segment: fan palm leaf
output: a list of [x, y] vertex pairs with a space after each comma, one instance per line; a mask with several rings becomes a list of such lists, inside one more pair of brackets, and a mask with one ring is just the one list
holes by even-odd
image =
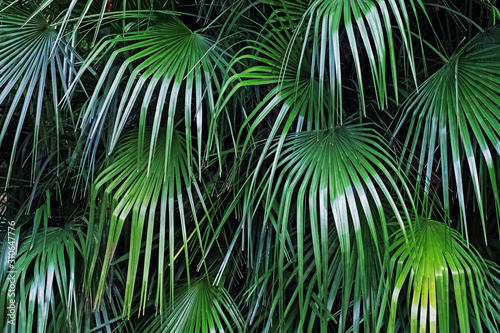
[[[310, 61], [313, 65], [312, 72], [319, 77], [320, 91], [325, 87], [330, 91], [331, 104], [335, 106], [337, 122], [342, 122], [342, 115], [341, 111], [344, 106], [342, 100], [342, 54], [341, 46], [344, 30], [347, 38], [354, 64], [360, 97], [360, 109], [365, 110], [365, 88], [361, 55], [361, 50], [365, 49], [373, 84], [374, 91], [380, 108], [387, 107], [388, 90], [387, 71], [391, 73], [396, 100], [398, 100], [396, 55], [393, 36], [394, 32], [391, 20], [395, 19], [404, 49], [408, 54], [409, 63], [414, 73], [412, 44], [410, 38], [410, 20], [406, 5], [416, 11], [415, 1], [399, 2], [392, 0], [386, 1], [346, 0], [338, 1], [316, 0], [310, 2], [295, 30], [294, 38], [303, 34], [303, 42], [301, 59], [306, 58], [306, 50], [312, 47], [314, 51]], [[298, 7], [294, 2], [283, 1], [284, 7]], [[290, 48], [297, 47], [291, 42]], [[390, 70], [386, 69], [389, 64]], [[421, 1], [417, 2], [422, 6]]]
[[[495, 332], [500, 330], [500, 269], [496, 263], [499, 249], [495, 236], [500, 218], [500, 97], [500, 28], [483, 28], [498, 16], [496, 5], [477, 0], [456, 4], [448, 0], [424, 7], [422, 0], [287, 0], [241, 1], [0, 0], [0, 181], [11, 179], [6, 190], [0, 190], [0, 313], [5, 313], [15, 281], [16, 327], [0, 317], [0, 331], [83, 332], [305, 332], [456, 331]], [[385, 138], [396, 104], [403, 100], [403, 114], [393, 136], [405, 144], [397, 157]], [[8, 280], [9, 251], [16, 250], [16, 278]], [[1, 239], [6, 226], [16, 224], [15, 241]], [[470, 41], [474, 26], [482, 32]]]
[[190, 285], [185, 281], [176, 285], [175, 293], [176, 297], [173, 306], [173, 310], [169, 312], [165, 317], [158, 316], [153, 319], [147, 318], [145, 324], [139, 328], [140, 331], [149, 332], [187, 332], [198, 333], [213, 332], [217, 331], [222, 332], [245, 332], [245, 327], [238, 308], [227, 291], [222, 287], [216, 287], [210, 284], [206, 278], [200, 278], [192, 281]]
[[[77, 262], [82, 256], [82, 245], [85, 241], [79, 225], [72, 223], [62, 228], [48, 227], [46, 221], [50, 214], [50, 206], [46, 203], [37, 209], [34, 222], [39, 223], [41, 219], [45, 220], [45, 228], [38, 232], [24, 234], [22, 238], [17, 234], [16, 245], [17, 255], [15, 261], [15, 271], [2, 266], [2, 290], [0, 294], [0, 310], [4, 313], [9, 313], [6, 309], [7, 289], [6, 284], [12, 283], [8, 278], [14, 277], [15, 285], [16, 308], [15, 325], [5, 325], [2, 321], [9, 318], [1, 318], [0, 323], [2, 327], [10, 327], [18, 332], [56, 332], [65, 331], [73, 327], [76, 331], [82, 318], [81, 314], [76, 309], [82, 304], [78, 294], [78, 288], [79, 284]], [[2, 253], [8, 254], [6, 241], [2, 245]], [[7, 259], [2, 261], [3, 265], [8, 263]]]
[[[320, 298], [318, 294], [316, 270], [314, 258], [314, 244], [308, 228], [304, 233], [304, 242], [302, 248], [304, 266], [299, 280], [297, 257], [290, 255], [298, 251], [296, 242], [298, 229], [294, 227], [295, 216], [291, 214], [289, 218], [289, 226], [286, 237], [286, 251], [287, 259], [284, 267], [279, 267], [281, 229], [274, 213], [268, 217], [270, 227], [261, 228], [254, 224], [255, 234], [246, 236], [255, 247], [255, 252], [253, 256], [256, 260], [252, 262], [252, 268], [247, 279], [247, 285], [243, 288], [242, 297], [251, 305], [247, 318], [247, 324], [252, 332], [304, 331], [307, 326], [307, 331], [319, 331], [322, 326], [332, 327], [333, 323], [338, 324], [337, 316], [338, 312], [334, 314], [333, 304], [337, 301], [337, 296], [342, 285], [343, 267], [338, 239], [333, 221], [329, 224], [328, 241], [330, 245], [329, 249], [328, 292], [329, 290], [328, 308], [324, 309], [324, 304], [316, 303]], [[277, 280], [281, 270], [285, 276], [282, 293]], [[280, 301], [287, 304], [281, 318], [278, 310]], [[299, 293], [305, 298], [303, 302], [299, 303]], [[301, 286], [296, 282], [302, 281]], [[351, 264], [356, 262], [352, 259]]]
[[[97, 259], [100, 251], [98, 245], [103, 239], [104, 227], [109, 218], [109, 228], [107, 232], [107, 244], [97, 293], [95, 306], [98, 306], [103, 295], [107, 273], [112, 261], [125, 224], [130, 233], [130, 244], [124, 306], [124, 314], [129, 317], [134, 293], [139, 261], [143, 254], [143, 269], [140, 306], [145, 311], [149, 285], [149, 277], [152, 260], [153, 242], [157, 238], [158, 256], [157, 274], [158, 281], [156, 306], [162, 311], [163, 307], [164, 280], [169, 280], [172, 294], [175, 280], [174, 275], [177, 256], [183, 251], [188, 281], [190, 277], [189, 265], [191, 261], [188, 249], [188, 243], [191, 238], [199, 240], [198, 248], [203, 253], [203, 245], [198, 219], [198, 209], [206, 210], [202, 190], [190, 176], [192, 172], [187, 157], [187, 146], [183, 137], [178, 131], [168, 134], [166, 129], [161, 128], [157, 134], [159, 139], [153, 147], [151, 166], [148, 168], [149, 152], [144, 149], [141, 156], [137, 156], [137, 131], [130, 132], [123, 137], [117, 147], [113, 161], [99, 176], [92, 190], [88, 248], [92, 248], [90, 240], [95, 238], [96, 244], [93, 253], [88, 253], [89, 269], [85, 286], [90, 290]], [[185, 204], [190, 207], [194, 224], [187, 218], [189, 212], [184, 210]], [[169, 264], [170, 277], [163, 276], [166, 269], [165, 263]], [[148, 130], [145, 143], [149, 145], [152, 130]], [[142, 238], [146, 226], [146, 240]], [[174, 210], [179, 209], [178, 218]], [[166, 148], [170, 140], [170, 149]], [[168, 252], [168, 259], [163, 258]], [[154, 233], [158, 233], [158, 237], [154, 237]], [[110, 214], [106, 213], [109, 208]]]
[[[218, 69], [227, 67], [224, 54], [216, 42], [200, 31], [193, 32], [176, 17], [171, 16], [164, 18], [157, 17], [157, 22], [146, 29], [133, 30], [104, 41], [87, 58], [78, 74], [77, 78], [81, 77], [96, 59], [115, 49], [108, 57], [82, 118], [81, 127], [89, 133], [89, 143], [99, 139], [99, 130], [106, 121], [112, 100], [120, 93], [120, 102], [117, 109], [113, 114], [111, 134], [107, 149], [110, 154], [114, 149], [127, 122], [137, 114], [135, 103], [140, 99], [138, 156], [142, 156], [146, 123], [153, 128], [149, 147], [150, 157], [148, 164], [149, 169], [160, 125], [167, 129], [167, 156], [176, 122], [183, 118], [187, 149], [189, 153], [186, 158], [191, 161], [192, 151], [192, 119], [195, 118], [195, 132], [197, 140], [198, 166], [201, 167], [203, 124], [205, 120], [209, 123], [213, 115], [215, 102], [214, 98], [218, 95], [220, 75]], [[150, 113], [149, 105], [156, 101], [155, 111]], [[105, 84], [111, 75], [112, 82], [109, 86]], [[125, 80], [126, 84], [122, 92], [121, 85]], [[133, 68], [131, 73], [127, 75], [128, 68]], [[113, 70], [113, 66], [118, 66], [118, 70]], [[164, 114], [165, 106], [169, 110]], [[208, 136], [215, 135], [208, 132]]]
[[[270, 90], [249, 115], [245, 117], [245, 121], [238, 135], [236, 146], [244, 140], [240, 153], [245, 154], [250, 142], [253, 142], [256, 129], [273, 112], [277, 112], [260, 159], [253, 176], [254, 183], [273, 139], [281, 132], [281, 146], [285, 136], [294, 125], [299, 132], [304, 128], [320, 130], [325, 128], [325, 123], [330, 128], [342, 122], [343, 116], [340, 50], [340, 21], [344, 17], [344, 24], [355, 60], [359, 80], [361, 82], [358, 50], [352, 20], [353, 14], [361, 33], [365, 48], [372, 59], [370, 66], [376, 87], [383, 87], [379, 95], [382, 107], [386, 104], [386, 48], [383, 31], [385, 26], [389, 40], [388, 45], [394, 82], [396, 82], [396, 68], [389, 13], [385, 2], [332, 2], [314, 1], [307, 7], [301, 4], [282, 2], [285, 14], [291, 8], [297, 10], [306, 8], [302, 20], [309, 22], [306, 29], [301, 22], [293, 35], [287, 28], [293, 17], [284, 15], [276, 27], [271, 23], [265, 38], [254, 46], [250, 46], [240, 51], [243, 55], [235, 59], [234, 63], [249, 62], [250, 66], [242, 72], [233, 75], [223, 88], [229, 92], [219, 104], [218, 112], [222, 112], [223, 108], [232, 96], [242, 87], [265, 85], [270, 86]], [[398, 21], [398, 25], [412, 62], [412, 54], [409, 41], [404, 31], [409, 19], [405, 9], [391, 1], [390, 5]], [[377, 55], [373, 56], [372, 41]], [[359, 93], [363, 94], [363, 89], [361, 84]], [[282, 149], [278, 146], [277, 153]]]
[[14, 3], [0, 12], [0, 103], [7, 111], [1, 115], [2, 124], [0, 130], [0, 146], [4, 141], [7, 131], [13, 119], [17, 120], [15, 135], [13, 139], [10, 162], [7, 178], [7, 186], [12, 171], [12, 167], [22, 130], [26, 128], [27, 117], [33, 130], [33, 137], [32, 162], [34, 171], [37, 157], [40, 129], [47, 123], [51, 123], [56, 128], [55, 132], [58, 146], [60, 132], [64, 133], [62, 119], [74, 120], [71, 114], [62, 116], [61, 112], [66, 109], [59, 106], [62, 95], [68, 91], [69, 79], [72, 74], [76, 73], [74, 61], [76, 53], [63, 39], [59, 38], [57, 29], [61, 21], [50, 22], [49, 18], [40, 12], [32, 17], [31, 7]]
[[[498, 167], [494, 162], [494, 156], [500, 153], [500, 82], [498, 78], [500, 74], [500, 31], [497, 27], [483, 32], [457, 50], [443, 66], [420, 86], [418, 93], [414, 93], [406, 103], [404, 114], [395, 133], [401, 129], [406, 118], [411, 116], [411, 121], [407, 129], [405, 145], [405, 156], [409, 171], [415, 157], [418, 156], [417, 182], [423, 181], [425, 185], [425, 192], [429, 193], [432, 175], [436, 168], [440, 168], [443, 193], [443, 203], [448, 222], [450, 218], [450, 189], [455, 189], [460, 209], [460, 220], [463, 224], [463, 230], [468, 240], [467, 216], [468, 204], [466, 200], [467, 185], [470, 181], [483, 226], [484, 236], [486, 242], [485, 225], [485, 207], [483, 201], [488, 185], [494, 198], [497, 221], [500, 217], [500, 202], [497, 179]], [[480, 172], [483, 163], [487, 172]], [[489, 178], [489, 182], [482, 181], [484, 177]], [[435, 154], [436, 149], [440, 154]]]
[[[331, 107], [327, 100], [322, 104], [315, 102], [321, 93], [318, 89], [318, 82], [311, 70], [312, 64], [307, 59], [301, 62], [299, 51], [293, 51], [287, 55], [287, 51], [291, 34], [285, 29], [268, 31], [269, 36], [261, 42], [245, 47], [240, 51], [242, 55], [233, 59], [232, 66], [238, 63], [251, 63], [245, 70], [230, 77], [223, 88], [228, 92], [224, 99], [220, 99], [218, 110], [220, 112], [233, 95], [241, 88], [255, 86], [270, 86], [270, 90], [246, 118], [238, 137], [237, 143], [245, 139], [242, 150], [244, 151], [252, 134], [257, 127], [275, 108], [279, 107], [279, 114], [274, 124], [270, 141], [274, 138], [278, 130], [285, 120], [287, 120], [286, 128], [290, 128], [295, 121], [299, 132], [305, 124], [305, 129], [321, 129], [320, 123], [334, 124], [330, 116], [319, 111]], [[287, 56], [288, 67], [283, 71], [282, 64]], [[286, 134], [287, 130], [283, 128], [282, 133]], [[248, 130], [246, 137], [241, 136]], [[248, 124], [249, 128], [245, 128]]]
[[390, 250], [393, 254], [388, 274], [388, 284], [393, 286], [388, 332], [394, 331], [396, 318], [403, 306], [404, 285], [408, 288], [407, 301], [407, 314], [410, 318], [410, 332], [424, 331], [437, 332], [470, 332], [472, 326], [476, 332], [482, 332], [485, 327], [489, 333], [499, 331], [500, 309], [499, 279], [494, 277], [494, 271], [500, 269], [496, 264], [484, 260], [474, 248], [468, 246], [458, 232], [448, 227], [445, 223], [417, 216], [413, 221], [415, 237], [408, 242], [400, 230], [393, 234]]
[[[320, 131], [307, 131], [289, 135], [284, 142], [282, 152], [277, 154], [281, 140], [274, 144], [268, 156], [277, 156], [276, 167], [272, 162], [254, 190], [246, 192], [242, 229], [252, 230], [256, 204], [263, 203], [267, 211], [264, 221], [268, 221], [272, 210], [277, 209], [276, 222], [276, 235], [278, 283], [279, 317], [283, 318], [283, 295], [285, 288], [285, 268], [288, 260], [297, 261], [297, 287], [301, 321], [305, 321], [307, 313], [305, 304], [305, 235], [310, 234], [313, 252], [315, 286], [317, 290], [318, 314], [322, 321], [321, 330], [326, 332], [327, 322], [327, 309], [331, 309], [329, 290], [333, 281], [331, 275], [335, 270], [330, 265], [330, 234], [333, 222], [338, 240], [343, 270], [342, 275], [342, 305], [341, 328], [345, 323], [351, 297], [353, 276], [348, 268], [353, 264], [353, 246], [362, 267], [366, 265], [361, 221], [366, 220], [365, 230], [374, 241], [380, 264], [384, 252], [379, 243], [387, 249], [389, 239], [386, 224], [386, 211], [382, 203], [388, 201], [390, 213], [398, 217], [403, 234], [407, 232], [403, 222], [409, 215], [399, 215], [399, 206], [406, 206], [403, 198], [408, 190], [400, 191], [398, 181], [403, 181], [386, 144], [379, 134], [365, 125], [354, 125], [350, 124]], [[373, 297], [367, 284], [363, 284], [356, 296], [355, 303], [361, 303], [361, 299]], [[294, 222], [289, 220], [293, 209], [295, 214], [296, 239], [292, 239], [289, 231]], [[368, 317], [377, 308], [374, 304], [372, 308], [363, 308]], [[272, 194], [269, 202], [262, 193], [270, 190]], [[275, 167], [279, 174], [274, 182], [271, 177]], [[351, 242], [351, 226], [353, 230], [355, 242]], [[274, 199], [279, 203], [279, 208], [273, 208]], [[296, 250], [288, 245], [296, 242]], [[381, 239], [377, 235], [380, 228], [382, 234]], [[264, 230], [269, 222], [264, 222]]]
[[[58, 38], [62, 38], [64, 33], [69, 30], [71, 31], [70, 41], [74, 47], [77, 42], [78, 31], [90, 21], [95, 23], [94, 29], [94, 35], [92, 41], [92, 45], [94, 45], [104, 22], [106, 18], [115, 16], [112, 11], [116, 11], [116, 7], [120, 7], [119, 17], [123, 19], [130, 15], [137, 17], [137, 12], [134, 13], [134, 9], [139, 9], [150, 6], [153, 7], [153, 2], [147, 2], [139, 0], [129, 4], [125, 1], [120, 2], [108, 0], [87, 0], [83, 6], [84, 1], [73, 0], [63, 3], [59, 1], [49, 0], [42, 0], [40, 1], [33, 1], [33, 8], [26, 22], [28, 22], [38, 15], [45, 13], [49, 11], [57, 15], [61, 16]], [[12, 3], [18, 2], [16, 1], [9, 1]]]
[[[272, 121], [271, 127], [263, 146], [261, 155], [257, 164], [248, 176], [252, 178], [252, 186], [257, 180], [260, 169], [275, 138], [280, 135], [282, 143], [286, 135], [295, 125], [295, 131], [310, 130], [321, 130], [327, 124], [334, 126], [335, 122], [333, 116], [322, 111], [333, 109], [328, 98], [322, 100], [323, 104], [319, 103], [319, 95], [328, 95], [328, 91], [321, 91], [317, 79], [311, 70], [312, 66], [308, 57], [301, 61], [300, 49], [295, 48], [288, 52], [289, 43], [293, 36], [281, 25], [277, 28], [270, 29], [266, 38], [262, 41], [241, 49], [241, 55], [235, 58], [231, 64], [231, 70], [238, 64], [243, 64], [244, 70], [231, 76], [224, 85], [224, 98], [220, 98], [217, 107], [217, 118], [219, 118], [227, 104], [233, 98], [250, 87], [256, 87], [263, 86], [268, 87], [268, 91], [249, 114], [245, 114], [244, 122], [240, 127], [235, 143], [237, 157], [246, 156], [255, 146], [255, 140], [259, 138], [259, 127], [267, 121]], [[282, 65], [286, 58], [287, 66], [284, 72]], [[211, 127], [215, 127], [217, 123], [213, 123]]]

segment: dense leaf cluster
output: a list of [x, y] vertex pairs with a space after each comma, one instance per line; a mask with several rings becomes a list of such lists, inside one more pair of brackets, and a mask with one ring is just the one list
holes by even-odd
[[500, 33], [496, 1], [470, 0], [456, 3], [446, 0], [430, 3], [420, 0], [292, 0], [232, 1], [0, 0], [0, 314], [2, 332], [391, 332], [499, 332], [500, 326]]

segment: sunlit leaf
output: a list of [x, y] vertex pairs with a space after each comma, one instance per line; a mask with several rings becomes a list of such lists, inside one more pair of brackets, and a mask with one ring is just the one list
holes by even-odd
[[[473, 247], [468, 247], [460, 234], [442, 222], [419, 217], [414, 220], [415, 238], [407, 242], [402, 232], [398, 231], [393, 235], [390, 249], [393, 253], [388, 274], [388, 282], [393, 288], [388, 332], [394, 331], [395, 320], [405, 308], [410, 319], [411, 332], [423, 331], [438, 332], [464, 332], [477, 331], [494, 332], [499, 330], [500, 309], [499, 279], [494, 277], [494, 270], [498, 271], [498, 265], [484, 260]], [[406, 287], [408, 291], [406, 302], [408, 307], [402, 307]]]

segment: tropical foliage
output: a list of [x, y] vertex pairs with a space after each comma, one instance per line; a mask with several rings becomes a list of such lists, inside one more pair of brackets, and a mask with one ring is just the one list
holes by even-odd
[[0, 314], [2, 332], [415, 332], [496, 332], [500, 331], [500, 30], [496, 23], [500, 15], [496, 1], [350, 0], [175, 1], [61, 0], [0, 0]]

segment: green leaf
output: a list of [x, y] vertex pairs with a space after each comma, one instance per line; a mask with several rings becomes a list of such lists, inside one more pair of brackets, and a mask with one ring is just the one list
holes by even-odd
[[[78, 325], [84, 315], [74, 310], [78, 303], [83, 302], [78, 293], [78, 286], [81, 282], [77, 274], [77, 262], [82, 260], [82, 233], [79, 225], [73, 224], [67, 224], [64, 228], [45, 227], [36, 234], [26, 233], [23, 238], [16, 237], [16, 253], [14, 269], [3, 270], [0, 279], [2, 287], [0, 294], [0, 310], [4, 313], [9, 313], [5, 307], [9, 304], [7, 300], [12, 299], [10, 285], [11, 280], [6, 278], [14, 277], [14, 288], [13, 293], [15, 301], [15, 327], [17, 331], [42, 332], [49, 331], [48, 326], [54, 331], [66, 331]], [[2, 254], [7, 247], [8, 242], [3, 242], [2, 247]], [[9, 327], [4, 323], [4, 318], [0, 323], [2, 327]], [[46, 210], [41, 214], [47, 214]], [[1, 262], [6, 264], [7, 260]], [[39, 208], [43, 210], [44, 206]]]
[[[341, 111], [344, 106], [342, 101], [343, 75], [341, 71], [343, 51], [341, 46], [346, 35], [355, 68], [360, 97], [360, 109], [365, 111], [365, 87], [363, 76], [362, 62], [368, 62], [373, 85], [379, 108], [387, 107], [388, 87], [386, 76], [390, 70], [396, 101], [398, 97], [398, 80], [393, 32], [396, 23], [400, 36], [416, 81], [413, 51], [410, 36], [408, 32], [410, 28], [410, 20], [407, 10], [407, 6], [415, 10], [415, 1], [399, 2], [392, 0], [371, 1], [361, 0], [344, 0], [338, 1], [316, 0], [310, 2], [295, 30], [294, 39], [304, 34], [301, 59], [307, 57], [306, 52], [312, 46], [314, 50], [310, 61], [313, 65], [312, 72], [319, 77], [320, 90], [328, 87], [332, 101], [337, 113], [336, 123], [342, 123], [342, 116]], [[367, 59], [361, 59], [363, 49], [365, 50]], [[292, 41], [290, 48], [295, 47]], [[421, 1], [417, 2], [422, 6]]]
[[[402, 232], [398, 230], [392, 236], [390, 251], [393, 253], [387, 276], [387, 283], [393, 288], [388, 332], [393, 332], [396, 319], [407, 311], [410, 316], [411, 332], [423, 331], [438, 332], [471, 332], [471, 324], [476, 332], [481, 332], [484, 326], [489, 332], [498, 331], [498, 320], [500, 313], [498, 305], [499, 294], [498, 281], [492, 273], [499, 268], [496, 264], [485, 261], [473, 247], [467, 245], [459, 233], [448, 227], [445, 223], [417, 216], [413, 222], [416, 237], [407, 242]], [[408, 288], [408, 308], [403, 308], [404, 288]]]
[[59, 150], [60, 143], [59, 137], [64, 131], [61, 120], [65, 119], [70, 124], [74, 121], [70, 105], [60, 106], [61, 96], [68, 92], [68, 87], [73, 76], [76, 73], [74, 59], [77, 55], [73, 48], [62, 39], [58, 37], [57, 26], [60, 22], [51, 22], [47, 16], [38, 11], [32, 18], [31, 5], [20, 5], [15, 3], [0, 12], [0, 105], [7, 104], [5, 113], [0, 115], [1, 124], [0, 131], [0, 145], [3, 144], [9, 126], [14, 126], [16, 130], [12, 143], [10, 163], [6, 181], [6, 187], [10, 179], [18, 145], [22, 131], [26, 129], [28, 123], [33, 134], [32, 159], [32, 180], [35, 176], [36, 162], [39, 149], [38, 144], [47, 141], [44, 130], [46, 124], [50, 123], [55, 127], [56, 145], [55, 151]]
[[[468, 236], [467, 213], [473, 203], [466, 200], [467, 192], [472, 191], [482, 224], [486, 243], [485, 212], [494, 209], [485, 206], [484, 196], [487, 190], [486, 184], [491, 187], [497, 221], [500, 217], [500, 198], [498, 194], [497, 167], [493, 161], [494, 155], [500, 155], [500, 81], [497, 77], [500, 73], [500, 59], [499, 28], [492, 28], [481, 33], [456, 51], [448, 61], [419, 87], [419, 92], [412, 95], [407, 102], [396, 133], [403, 127], [408, 116], [412, 119], [407, 129], [404, 157], [408, 172], [414, 158], [418, 156], [417, 182], [423, 182], [425, 193], [429, 194], [432, 174], [436, 169], [440, 169], [443, 191], [443, 203], [446, 215], [445, 222], [450, 223], [450, 195], [454, 190], [460, 207], [460, 221], [467, 240]], [[488, 172], [479, 172], [479, 165], [484, 162]]]
[[[267, 212], [263, 222], [270, 218], [274, 200], [279, 202], [276, 218], [276, 232], [278, 293], [283, 293], [288, 283], [285, 277], [285, 268], [290, 260], [298, 264], [298, 290], [306, 287], [304, 257], [313, 257], [315, 287], [317, 291], [318, 318], [322, 320], [321, 331], [327, 331], [326, 311], [331, 310], [332, 303], [329, 291], [338, 280], [333, 280], [330, 253], [332, 225], [338, 238], [341, 264], [344, 269], [340, 279], [342, 286], [341, 330], [345, 328], [346, 319], [352, 296], [353, 275], [348, 267], [354, 264], [355, 255], [362, 267], [367, 267], [364, 232], [372, 239], [378, 254], [377, 261], [382, 264], [383, 249], [389, 246], [389, 240], [386, 219], [386, 214], [397, 216], [403, 234], [407, 234], [408, 213], [399, 214], [399, 207], [405, 207], [404, 197], [409, 193], [386, 144], [379, 134], [365, 125], [348, 124], [321, 131], [309, 131], [291, 134], [285, 139], [281, 150], [281, 141], [275, 142], [270, 150], [269, 156], [274, 156], [274, 163], [270, 164], [261, 180], [245, 199], [243, 222], [248, 225], [253, 218], [254, 208], [262, 202]], [[372, 292], [367, 284], [363, 284], [360, 290], [355, 292], [354, 304], [359, 304], [364, 299], [372, 299]], [[363, 303], [363, 313], [377, 313], [378, 301]], [[306, 254], [304, 249], [305, 235], [311, 235], [312, 253]], [[297, 230], [296, 239], [291, 238], [290, 231], [293, 213], [296, 217], [295, 226]], [[284, 318], [283, 294], [278, 299], [279, 317]], [[262, 193], [271, 190], [271, 202], [263, 198]], [[306, 303], [303, 293], [299, 291], [299, 304]], [[305, 321], [307, 312], [300, 311], [301, 321]], [[275, 168], [278, 174], [274, 181], [271, 175]], [[296, 249], [289, 246], [289, 242], [298, 244]], [[354, 244], [351, 237], [354, 233]]]
[[[149, 150], [148, 173], [151, 166], [154, 147], [159, 137], [158, 131], [160, 127], [166, 128], [167, 134], [166, 148], [168, 156], [172, 145], [170, 138], [178, 121], [182, 118], [188, 154], [187, 159], [190, 166], [194, 150], [198, 152], [198, 167], [201, 168], [203, 125], [204, 120], [210, 122], [213, 117], [215, 98], [219, 89], [220, 72], [225, 70], [227, 64], [222, 51], [215, 41], [200, 32], [193, 32], [176, 17], [157, 17], [157, 23], [144, 30], [134, 30], [103, 41], [87, 58], [78, 74], [77, 79], [81, 77], [95, 60], [105, 54], [107, 58], [105, 66], [101, 72], [99, 80], [83, 114], [81, 128], [90, 133], [93, 142], [99, 139], [96, 135], [97, 130], [108, 120], [108, 114], [113, 98], [120, 93], [120, 101], [117, 110], [113, 112], [111, 136], [107, 148], [108, 153], [112, 152], [117, 144], [126, 125], [132, 119], [138, 120], [139, 126], [137, 148], [140, 157], [144, 149]], [[152, 127], [152, 139], [146, 147], [145, 142], [145, 127]], [[192, 147], [191, 137], [194, 132], [196, 139], [196, 149]], [[117, 71], [112, 70], [115, 65], [119, 66]], [[118, 48], [110, 54], [107, 53], [114, 48]], [[153, 101], [156, 106], [149, 108]], [[127, 83], [123, 88], [120, 83]], [[92, 145], [87, 144], [87, 151]], [[108, 80], [111, 84], [105, 85]], [[192, 124], [193, 119], [197, 120]]]
[[190, 285], [186, 281], [178, 283], [175, 287], [175, 300], [171, 311], [163, 317], [159, 316], [147, 318], [144, 322], [138, 329], [146, 332], [175, 332], [198, 333], [213, 332], [217, 331], [222, 332], [243, 332], [245, 327], [237, 306], [227, 291], [221, 287], [214, 287], [204, 278], [193, 280]]
[[[163, 287], [166, 281], [170, 281], [171, 297], [173, 301], [174, 274], [179, 261], [178, 256], [183, 251], [188, 283], [190, 279], [190, 268], [191, 256], [196, 254], [196, 249], [192, 254], [188, 248], [188, 242], [193, 238], [199, 242], [197, 249], [204, 253], [198, 217], [198, 210], [205, 206], [204, 199], [196, 181], [191, 177], [193, 173], [187, 159], [187, 150], [185, 140], [177, 130], [170, 135], [166, 129], [161, 128], [156, 135], [160, 138], [153, 147], [152, 156], [145, 149], [140, 156], [137, 152], [137, 131], [128, 132], [120, 141], [115, 151], [113, 162], [98, 177], [92, 191], [91, 206], [87, 247], [93, 251], [88, 253], [89, 269], [85, 283], [86, 289], [90, 290], [97, 260], [100, 254], [99, 244], [107, 238], [107, 244], [98, 287], [95, 306], [99, 306], [104, 293], [107, 273], [113, 262], [114, 254], [124, 227], [130, 232], [128, 266], [124, 304], [124, 316], [130, 317], [140, 258], [143, 262], [141, 296], [139, 307], [145, 310], [149, 288], [150, 269], [153, 268], [153, 246], [158, 256], [156, 269], [158, 281], [156, 307], [162, 312], [165, 308]], [[149, 145], [153, 135], [152, 131], [148, 129], [145, 133], [145, 142]], [[191, 218], [187, 218], [184, 208], [189, 197]], [[193, 188], [199, 196], [195, 206], [194, 201]], [[151, 167], [148, 169], [148, 161], [151, 157]], [[168, 253], [168, 259], [164, 259], [164, 253]], [[166, 271], [170, 273], [168, 277], [163, 276]], [[177, 215], [174, 211], [177, 206], [179, 210]], [[167, 150], [168, 141], [172, 146]], [[109, 221], [109, 229], [104, 229]], [[160, 215], [158, 220], [158, 207]]]

